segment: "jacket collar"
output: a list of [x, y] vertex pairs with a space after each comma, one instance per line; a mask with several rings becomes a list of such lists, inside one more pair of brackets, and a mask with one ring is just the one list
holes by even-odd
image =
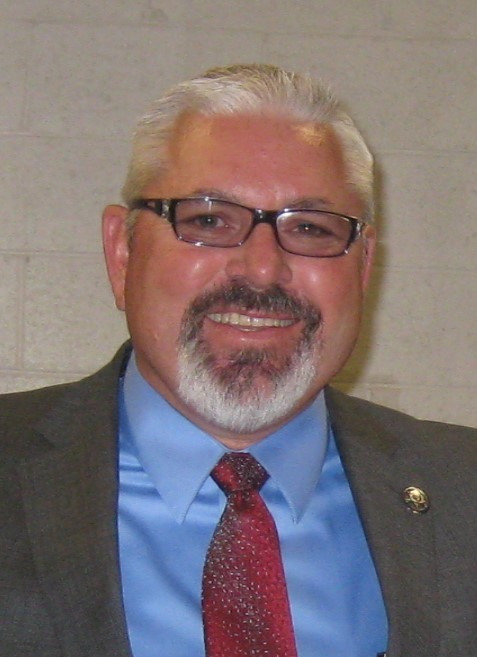
[[35, 562], [46, 600], [67, 657], [84, 657], [89, 654], [105, 657], [131, 657], [122, 603], [117, 544], [117, 435], [116, 388], [125, 352], [121, 350], [111, 364], [95, 375], [78, 383], [57, 388], [58, 398], [35, 429], [50, 444], [40, 454], [23, 462], [20, 468], [25, 510]]
[[407, 416], [344, 395], [329, 388], [326, 392], [326, 401], [337, 443], [362, 521], [381, 584], [388, 616], [390, 633], [387, 657], [435, 657], [438, 653], [440, 630], [438, 600], [439, 596], [435, 548], [434, 512], [432, 506], [424, 513], [412, 513], [404, 503], [403, 492], [409, 485], [431, 492], [432, 482], [427, 480], [424, 465], [413, 449], [418, 422]]

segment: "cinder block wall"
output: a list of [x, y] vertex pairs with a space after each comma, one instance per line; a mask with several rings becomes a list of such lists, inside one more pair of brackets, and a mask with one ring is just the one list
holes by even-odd
[[126, 335], [123, 317], [115, 310], [107, 284], [101, 256], [99, 218], [103, 204], [118, 200], [134, 121], [146, 105], [172, 83], [214, 65], [240, 61], [267, 61], [310, 72], [331, 82], [338, 94], [346, 100], [377, 155], [381, 182], [380, 251], [363, 334], [356, 354], [337, 382], [344, 390], [424, 417], [477, 425], [477, 2], [473, 0], [240, 0], [0, 0], [0, 392], [74, 379], [104, 363]]

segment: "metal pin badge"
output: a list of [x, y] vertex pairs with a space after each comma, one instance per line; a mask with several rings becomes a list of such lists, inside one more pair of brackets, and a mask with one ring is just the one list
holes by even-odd
[[412, 486], [405, 488], [402, 492], [402, 498], [409, 511], [415, 514], [422, 514], [428, 512], [430, 505], [430, 500], [428, 494], [421, 488]]

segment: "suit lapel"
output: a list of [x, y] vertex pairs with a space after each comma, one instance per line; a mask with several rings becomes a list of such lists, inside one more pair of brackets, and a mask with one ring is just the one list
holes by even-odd
[[50, 443], [50, 448], [39, 457], [34, 458], [22, 464], [20, 474], [24, 495], [24, 506], [36, 565], [53, 621], [63, 645], [65, 657], [131, 657], [123, 611], [117, 545], [117, 448], [116, 392], [119, 371], [117, 363], [89, 379], [68, 388], [60, 402], [41, 422], [37, 430]]
[[432, 507], [425, 513], [412, 513], [404, 504], [402, 491], [410, 485], [430, 491], [422, 463], [416, 462], [408, 442], [406, 447], [383, 423], [365, 409], [367, 405], [328, 389], [327, 402], [336, 439], [362, 521], [381, 584], [388, 616], [390, 633], [387, 657], [437, 657], [440, 637], [440, 630], [434, 536], [434, 512]]

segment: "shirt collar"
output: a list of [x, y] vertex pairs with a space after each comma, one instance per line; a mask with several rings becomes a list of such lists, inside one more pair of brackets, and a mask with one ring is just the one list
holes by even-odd
[[259, 443], [253, 446], [249, 450], [265, 468], [284, 496], [290, 508], [294, 521], [298, 522], [305, 511], [319, 480], [326, 454], [328, 443], [328, 423], [324, 395], [322, 391], [313, 403], [278, 430]]
[[[217, 462], [227, 450], [221, 443], [203, 431], [173, 408], [164, 398], [147, 383], [138, 370], [133, 352], [127, 366], [121, 399], [121, 438], [131, 443], [143, 468], [149, 476], [171, 513], [179, 523], [183, 522], [190, 506]], [[260, 461], [282, 493], [289, 507], [294, 521], [298, 522], [306, 509], [320, 476], [328, 443], [328, 425], [324, 396], [321, 392], [314, 402], [284, 426], [248, 450]]]

